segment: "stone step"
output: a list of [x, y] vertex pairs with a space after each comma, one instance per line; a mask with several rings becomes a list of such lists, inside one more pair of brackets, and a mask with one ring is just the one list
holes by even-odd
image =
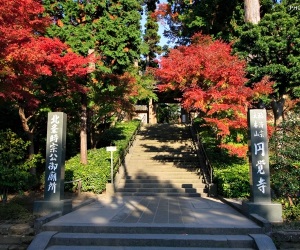
[[189, 139], [179, 140], [171, 140], [149, 139], [146, 140], [141, 137], [137, 137], [136, 139], [138, 139], [135, 143], [135, 147], [139, 148], [143, 148], [154, 149], [159, 147], [163, 147], [169, 150], [170, 148], [174, 146], [175, 149], [182, 148], [190, 149], [194, 148], [193, 145], [192, 141], [188, 140]]
[[255, 248], [255, 242], [249, 235], [213, 235], [205, 234], [201, 235], [197, 234], [130, 234], [102, 233], [102, 234], [91, 233], [57, 233], [50, 239], [49, 246], [59, 245], [60, 246], [126, 246], [144, 247], [148, 246], [155, 247], [153, 246], [168, 247], [175, 247], [179, 249], [183, 247], [207, 247], [214, 248], [218, 247], [235, 248]]
[[192, 181], [192, 180], [196, 181], [202, 179], [202, 175], [201, 177], [198, 172], [195, 171], [191, 172], [185, 172], [177, 171], [179, 172], [169, 171], [147, 171], [141, 170], [127, 169], [127, 175], [122, 178], [123, 179], [141, 179], [145, 180], [150, 179], [169, 180], [176, 179], [183, 179]]
[[121, 179], [119, 182], [120, 185], [129, 184], [153, 184], [160, 185], [170, 184], [174, 186], [179, 185], [193, 185], [202, 184], [202, 181], [200, 180], [181, 179], [171, 179], [173, 180], [165, 179], [161, 179], [163, 178], [157, 179], [143, 179], [139, 178], [141, 179]]
[[176, 179], [169, 180], [163, 179], [165, 180], [161, 179], [159, 181], [156, 177], [156, 179], [121, 179], [119, 183], [121, 185], [125, 184], [124, 183], [128, 184], [133, 183], [139, 183], [147, 184], [145, 183], [151, 184], [149, 183], [158, 184], [167, 184], [178, 185], [194, 184], [201, 183], [203, 182], [199, 179], [200, 180], [194, 180]]
[[176, 150], [172, 151], [162, 150], [153, 152], [145, 150], [141, 150], [141, 151], [135, 149], [134, 151], [134, 155], [148, 155], [153, 157], [154, 156], [169, 156], [186, 157], [193, 157], [198, 155], [193, 151], [189, 150], [186, 152], [185, 152], [181, 150], [180, 151]]
[[181, 182], [179, 183], [146, 183], [142, 182], [138, 183], [130, 183], [124, 182], [124, 186], [121, 187], [121, 182], [119, 186], [121, 188], [159, 188], [157, 187], [164, 188], [204, 188], [207, 186], [203, 183], [194, 183], [182, 184]]
[[104, 225], [100, 226], [96, 224], [91, 223], [83, 224], [55, 224], [43, 224], [43, 231], [62, 232], [82, 233], [105, 234], [103, 233], [124, 234], [175, 234], [199, 234], [220, 235], [220, 234], [231, 235], [260, 234], [264, 233], [264, 229], [260, 227], [241, 227], [241, 228], [229, 226], [220, 228], [218, 227], [196, 227], [192, 225], [172, 224], [134, 224], [133, 227], [131, 223], [127, 223]]
[[198, 167], [199, 169], [200, 164], [197, 162], [183, 162], [185, 161], [178, 162], [180, 161], [174, 162], [163, 162], [148, 160], [140, 161], [142, 160], [136, 160], [132, 161], [132, 160], [125, 165], [133, 167], [137, 167], [140, 165], [136, 165], [143, 163], [143, 165], [142, 166], [146, 168], [146, 167], [150, 167], [165, 168], [170, 167], [178, 169], [185, 168], [185, 167], [187, 168]]
[[[177, 167], [179, 168], [173, 167], [165, 167], [146, 165], [143, 167], [139, 165], [140, 166], [127, 166], [126, 170], [127, 172], [128, 173], [133, 173], [136, 175], [138, 175], [138, 173], [152, 175], [157, 175], [157, 173], [162, 173], [162, 174], [167, 172], [168, 173], [180, 173], [188, 175], [186, 176], [195, 175], [200, 175], [199, 168], [195, 167], [196, 166], [186, 167]], [[133, 175], [134, 174], [127, 174], [129, 175]]]
[[176, 188], [172, 187], [168, 188], [167, 187], [163, 187], [157, 186], [159, 187], [143, 188], [129, 188], [127, 187], [123, 188], [119, 188], [115, 191], [120, 192], [122, 192], [127, 193], [125, 192], [142, 193], [181, 193], [179, 194], [186, 193], [200, 193], [204, 190], [201, 188]]
[[194, 145], [190, 142], [186, 141], [177, 142], [173, 142], [169, 143], [165, 142], [165, 143], [157, 141], [144, 141], [140, 140], [135, 143], [135, 150], [139, 150], [149, 152], [154, 151], [152, 152], [157, 152], [159, 151], [164, 152], [189, 151], [187, 152], [195, 151]]
[[188, 133], [182, 134], [178, 134], [173, 132], [169, 133], [166, 132], [162, 133], [147, 133], [146, 131], [142, 131], [136, 136], [142, 138], [146, 140], [156, 140], [163, 141], [167, 139], [173, 141], [171, 140], [177, 141], [186, 140], [190, 139], [190, 134]]
[[[189, 250], [200, 249], [213, 250], [242, 249], [246, 250], [255, 249], [264, 249], [262, 248], [256, 248], [255, 238], [268, 238], [263, 233], [263, 229], [259, 227], [220, 227], [196, 227], [192, 225], [174, 224], [155, 224], [144, 223], [136, 224], [128, 223], [110, 224], [100, 226], [96, 224], [50, 224], [43, 224], [43, 232], [38, 235], [36, 240], [37, 244], [43, 240], [44, 245], [49, 245], [44, 249], [51, 250], [61, 250], [76, 249], [81, 250], [85, 249], [90, 250], [102, 249], [109, 250], [161, 250], [172, 249]], [[47, 238], [49, 244], [44, 242]], [[39, 248], [31, 248], [29, 250], [34, 250]]]
[[146, 155], [142, 156], [135, 156], [131, 157], [128, 165], [130, 166], [134, 166], [137, 164], [142, 164], [140, 163], [147, 164], [152, 164], [150, 163], [156, 164], [160, 163], [161, 164], [169, 163], [178, 164], [199, 164], [198, 161], [198, 157], [194, 156], [194, 157], [182, 157], [162, 156], [157, 156], [150, 157]]
[[181, 154], [175, 154], [177, 155], [169, 154], [152, 154], [154, 155], [143, 153], [145, 154], [136, 154], [132, 155], [131, 159], [132, 161], [137, 160], [147, 160], [160, 161], [165, 160], [174, 162], [175, 161], [197, 161], [198, 159], [197, 155], [191, 154], [185, 156]]
[[189, 149], [176, 150], [174, 149], [173, 151], [171, 150], [158, 149], [152, 150], [144, 149], [140, 148], [142, 149], [134, 149], [134, 155], [148, 155], [153, 157], [154, 156], [161, 155], [172, 156], [191, 157], [197, 156], [197, 152]]
[[159, 176], [164, 175], [162, 176], [169, 175], [167, 176], [176, 178], [179, 174], [180, 178], [184, 177], [189, 178], [195, 178], [193, 177], [201, 178], [201, 177], [198, 171], [194, 169], [190, 168], [190, 170], [185, 169], [181, 169], [177, 171], [172, 169], [163, 169], [161, 170], [149, 168], [149, 170], [147, 170], [140, 168], [135, 169], [133, 168], [127, 168], [127, 176], [129, 176], [129, 178], [142, 177], [151, 176], [156, 177], [154, 176]]
[[185, 172], [187, 173], [169, 172], [171, 173], [165, 172], [158, 172], [157, 176], [156, 174], [155, 176], [154, 173], [150, 171], [149, 172], [149, 176], [147, 173], [139, 171], [135, 172], [130, 172], [130, 170], [128, 170], [128, 175], [123, 179], [130, 180], [166, 180], [170, 181], [175, 180], [199, 180], [202, 178], [194, 173]]
[[145, 164], [142, 166], [137, 165], [133, 164], [128, 164], [127, 166], [127, 170], [135, 171], [139, 171], [143, 172], [147, 171], [152, 172], [174, 172], [187, 173], [191, 173], [198, 172], [199, 168], [200, 167], [195, 166], [194, 164], [182, 166], [177, 166], [173, 164], [168, 165], [162, 164]]
[[155, 138], [160, 139], [168, 138], [179, 139], [189, 138], [190, 134], [190, 131], [183, 131], [181, 128], [181, 131], [177, 129], [175, 130], [174, 131], [172, 126], [164, 130], [160, 130], [159, 128], [154, 129], [151, 131], [146, 128], [140, 130], [138, 134], [138, 136], [143, 136], [143, 138], [148, 139], [150, 138], [151, 139]]
[[184, 163], [181, 167], [178, 163], [178, 166], [174, 165], [173, 164], [168, 166], [164, 164], [151, 164], [137, 165], [129, 164], [131, 165], [127, 165], [127, 170], [131, 171], [150, 172], [174, 172], [193, 173], [197, 173], [200, 171], [199, 166], [192, 164], [189, 165], [185, 164]]
[[[194, 167], [173, 169], [171, 168], [160, 168], [156, 166], [152, 166], [148, 165], [147, 167], [143, 168], [139, 165], [138, 167], [128, 166], [127, 165], [126, 171], [128, 176], [141, 176], [146, 175], [153, 176], [157, 176], [157, 174], [169, 174], [173, 173], [178, 175], [179, 174], [190, 176], [200, 175], [199, 169]], [[132, 173], [134, 174], [129, 174]]]
[[152, 196], [159, 197], [201, 197], [203, 196], [203, 192], [195, 193], [176, 192], [170, 193], [172, 192], [167, 193], [165, 192], [161, 193], [155, 192], [148, 191], [150, 192], [126, 192], [122, 191], [124, 192], [116, 192], [115, 195], [118, 196], [149, 196], [154, 197]]
[[[165, 247], [151, 246], [147, 247], [139, 246], [52, 246], [46, 249], [49, 250], [174, 250], [178, 249], [183, 250], [194, 250], [198, 249], [205, 250], [228, 250], [233, 248], [228, 248], [217, 248], [197, 247], [179, 247], [181, 248], [173, 247]], [[258, 248], [246, 248], [242, 247], [244, 248], [234, 248], [236, 250], [254, 250]]]
[[174, 148], [193, 148], [193, 141], [192, 141], [190, 136], [186, 139], [179, 139], [170, 141], [164, 140], [166, 141], [162, 141], [158, 138], [148, 138], [146, 139], [142, 136], [138, 136], [135, 138], [139, 139], [135, 141], [135, 146], [138, 147], [151, 148], [152, 146], [157, 147], [158, 145], [161, 146], [168, 148], [172, 147], [172, 149], [174, 145]]

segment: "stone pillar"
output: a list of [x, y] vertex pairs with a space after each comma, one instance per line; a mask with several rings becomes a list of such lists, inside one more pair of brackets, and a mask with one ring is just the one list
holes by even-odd
[[251, 196], [250, 202], [244, 202], [243, 205], [244, 210], [249, 214], [257, 214], [262, 217], [263, 217], [271, 222], [282, 222], [282, 209], [281, 204], [276, 204], [271, 203], [270, 173], [269, 168], [269, 161], [268, 142], [266, 110], [264, 109], [250, 109], [248, 112], [249, 142], [250, 152], [249, 158], [250, 166], [250, 174]]
[[64, 188], [65, 166], [66, 140], [66, 129], [67, 117], [65, 113], [59, 112], [49, 112], [48, 115], [47, 136], [46, 153], [45, 181], [44, 194], [44, 201], [36, 201], [34, 205], [34, 213], [42, 215], [57, 211], [60, 211], [64, 214], [72, 210], [72, 205], [71, 200], [64, 200]]

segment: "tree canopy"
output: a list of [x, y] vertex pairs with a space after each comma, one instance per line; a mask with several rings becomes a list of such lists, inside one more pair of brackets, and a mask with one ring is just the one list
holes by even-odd
[[[178, 44], [186, 44], [190, 42], [190, 39], [194, 33], [201, 32], [204, 34], [210, 35], [216, 38], [220, 38], [225, 41], [233, 41], [238, 35], [239, 28], [244, 24], [245, 10], [244, 12], [245, 1], [233, 0], [198, 0], [192, 1], [188, 0], [184, 1], [168, 0], [167, 3], [160, 4], [156, 12], [156, 17], [166, 23], [168, 28], [164, 31], [164, 35]], [[260, 0], [260, 12], [261, 16], [270, 11], [274, 3], [274, 0]]]
[[110, 122], [112, 117], [118, 118], [124, 116], [125, 112], [132, 112], [134, 103], [140, 98], [144, 98], [146, 93], [152, 96], [152, 83], [145, 81], [148, 85], [146, 87], [139, 75], [138, 62], [139, 64], [141, 54], [142, 36], [141, 26], [140, 22], [142, 9], [141, 2], [137, 0], [106, 1], [102, 0], [77, 1], [45, 0], [43, 2], [46, 12], [51, 18], [53, 23], [47, 31], [47, 34], [52, 37], [57, 37], [68, 44], [71, 48], [75, 52], [85, 56], [92, 52], [95, 58], [95, 62], [89, 75], [81, 84], [89, 89], [88, 94], [81, 97], [81, 140], [82, 162], [86, 163], [87, 135], [87, 130], [92, 131], [92, 146], [96, 145], [97, 138], [96, 133], [97, 127], [105, 123]]
[[[274, 110], [275, 118], [282, 115], [283, 109], [279, 108], [279, 104], [286, 94], [291, 98], [300, 98], [300, 89], [299, 85], [300, 77], [299, 71], [300, 57], [300, 12], [296, 10], [294, 6], [300, 6], [294, 1], [285, 1], [281, 4], [275, 5], [271, 12], [265, 15], [257, 25], [248, 24], [244, 26], [238, 39], [234, 45], [235, 50], [240, 55], [247, 60], [248, 67], [247, 68], [248, 76], [252, 82], [259, 81], [267, 75], [276, 83], [275, 91], [271, 97], [275, 105]], [[278, 110], [280, 111], [278, 115]]]
[[0, 47], [0, 77], [1, 91], [0, 96], [8, 98], [16, 98], [16, 100], [21, 100], [31, 104], [36, 101], [34, 97], [34, 89], [41, 87], [34, 84], [34, 80], [42, 76], [50, 76], [58, 72], [62, 73], [71, 78], [69, 83], [73, 83], [71, 80], [72, 76], [82, 76], [88, 72], [84, 66], [88, 61], [72, 52], [68, 52], [68, 47], [57, 39], [52, 39], [44, 37], [45, 30], [50, 22], [49, 18], [41, 17], [44, 8], [35, 0], [23, 0], [18, 3], [12, 2], [7, 2], [1, 5], [0, 10], [0, 32], [1, 36]]
[[48, 14], [52, 19], [54, 23], [48, 31], [48, 34], [53, 37], [58, 37], [72, 47], [72, 50], [83, 55], [87, 55], [89, 50], [92, 49], [101, 57], [97, 66], [106, 72], [122, 73], [135, 62], [134, 61], [139, 59], [140, 55], [141, 33], [140, 25], [141, 15], [141, 5], [139, 1], [135, 0], [110, 1], [98, 0], [67, 1], [55, 0], [46, 0], [42, 2]]
[[[215, 128], [218, 134], [222, 139], [221, 146], [229, 149], [231, 153], [241, 156], [246, 154], [247, 146], [235, 148], [229, 144], [227, 140], [230, 135], [234, 134], [234, 131], [244, 130], [247, 126], [247, 108], [251, 107], [253, 100], [259, 100], [260, 96], [267, 95], [272, 92], [271, 83], [265, 78], [251, 88], [246, 86], [248, 80], [246, 77], [246, 62], [233, 55], [231, 49], [230, 45], [219, 40], [213, 41], [210, 36], [199, 34], [193, 36], [191, 45], [187, 46], [182, 46], [171, 50], [167, 57], [163, 57], [160, 62], [160, 68], [155, 71], [155, 75], [160, 83], [159, 89], [164, 90], [168, 89], [179, 90], [183, 93], [182, 105], [189, 110], [200, 111], [206, 122]], [[241, 135], [236, 134], [235, 141], [241, 141]]]
[[68, 96], [70, 92], [86, 91], [77, 84], [76, 79], [86, 76], [88, 60], [68, 50], [68, 46], [57, 39], [52, 39], [44, 36], [46, 28], [52, 21], [43, 15], [44, 10], [39, 0], [21, 0], [17, 2], [13, 1], [6, 1], [0, 7], [0, 34], [1, 38], [0, 45], [0, 97], [13, 102], [14, 106], [18, 109], [23, 128], [27, 134], [31, 142], [30, 149], [30, 156], [34, 153], [34, 148], [33, 138], [34, 126], [30, 127], [30, 120], [39, 110], [39, 106], [42, 100], [46, 95], [44, 85], [39, 81], [42, 77], [46, 83], [51, 77], [56, 79], [55, 83], [56, 87], [52, 88], [54, 95], [61, 96]]
[[295, 96], [300, 96], [300, 89], [298, 85], [300, 76], [298, 68], [300, 60], [299, 54], [300, 50], [300, 38], [299, 34], [300, 30], [299, 21], [300, 13], [287, 6], [286, 4], [283, 4], [275, 6], [271, 13], [265, 15], [258, 25], [247, 25], [244, 27], [240, 37], [235, 44], [235, 48], [246, 58], [249, 66], [248, 71], [253, 81], [260, 80], [263, 76], [267, 75], [271, 76], [273, 80], [277, 82], [277, 89], [279, 96], [288, 92]]

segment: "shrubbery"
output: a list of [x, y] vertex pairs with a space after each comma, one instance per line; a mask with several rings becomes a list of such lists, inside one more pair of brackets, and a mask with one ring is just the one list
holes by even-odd
[[[88, 164], [84, 165], [80, 163], [80, 155], [77, 155], [66, 162], [65, 171], [65, 181], [71, 181], [81, 179], [82, 187], [82, 191], [88, 192], [101, 193], [105, 190], [106, 184], [111, 177], [110, 174], [110, 152], [106, 152], [106, 146], [114, 145], [117, 146], [117, 150], [114, 154], [114, 165], [116, 166], [114, 170], [116, 172], [119, 166], [117, 165], [119, 157], [122, 157], [125, 153], [128, 144], [133, 134], [139, 126], [140, 121], [132, 121], [130, 122], [118, 123], [113, 127], [107, 130], [101, 135], [100, 144], [99, 143], [100, 148], [96, 149], [88, 150]], [[78, 182], [74, 182], [72, 185], [67, 184], [66, 187], [68, 189], [73, 189], [77, 188]]]
[[300, 189], [300, 150], [299, 152], [300, 144], [300, 123], [299, 114], [292, 113], [294, 114], [287, 114], [286, 119], [277, 127], [275, 132], [273, 136], [270, 141], [270, 147], [271, 153], [270, 162], [272, 178], [272, 187], [276, 193], [277, 196], [290, 197], [295, 197], [299, 195]]
[[0, 142], [1, 140], [0, 149], [0, 195], [2, 196], [2, 200], [6, 202], [7, 196], [8, 191], [19, 191], [23, 190], [28, 189], [34, 184], [36, 184], [35, 177], [29, 173], [29, 169], [34, 166], [35, 162], [34, 159], [25, 161], [26, 155], [27, 147], [29, 143], [18, 137], [18, 135], [10, 130], [0, 131]]
[[234, 165], [229, 165], [228, 167], [219, 169], [215, 167], [215, 176], [214, 180], [217, 184], [218, 188], [218, 194], [224, 197], [233, 198], [247, 198], [250, 196], [249, 173], [249, 166], [248, 164], [240, 165], [232, 164]]
[[[110, 153], [106, 151], [105, 147], [100, 149], [96, 149], [88, 150], [88, 164], [84, 165], [80, 163], [80, 155], [77, 155], [66, 162], [65, 175], [65, 181], [69, 181], [81, 179], [82, 187], [82, 191], [90, 191], [96, 193], [101, 193], [105, 188], [106, 183], [110, 176]], [[73, 185], [66, 185], [66, 188], [77, 188], [78, 182], [75, 181]], [[118, 157], [118, 154], [115, 154], [115, 158]]]
[[228, 154], [227, 150], [219, 147], [220, 144], [218, 138], [215, 134], [213, 128], [206, 126], [204, 121], [198, 118], [195, 124], [198, 128], [199, 135], [206, 151], [209, 160], [214, 170], [214, 183], [216, 183], [218, 188], [218, 194], [228, 198], [245, 198], [250, 196], [249, 169], [249, 165], [245, 159], [238, 158], [234, 156]]
[[270, 141], [270, 148], [271, 154], [270, 156], [271, 186], [277, 198], [279, 199], [283, 206], [283, 215], [286, 220], [300, 220], [300, 150], [299, 152], [300, 144], [300, 125], [299, 112], [293, 111], [295, 112], [287, 112], [285, 119], [277, 128]]

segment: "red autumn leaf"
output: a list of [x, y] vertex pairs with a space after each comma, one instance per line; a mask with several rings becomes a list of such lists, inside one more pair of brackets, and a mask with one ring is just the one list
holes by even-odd
[[46, 28], [50, 23], [50, 19], [42, 16], [43, 8], [40, 1], [36, 0], [21, 0], [17, 1], [4, 1], [0, 6], [0, 91], [2, 97], [17, 100], [22, 100], [35, 106], [38, 102], [32, 94], [40, 88], [34, 81], [42, 76], [50, 76], [54, 74], [63, 74], [69, 78], [69, 89], [79, 89], [72, 78], [87, 75], [87, 68], [85, 67], [88, 63], [88, 59], [82, 57], [68, 51], [68, 47], [57, 39], [52, 39], [43, 37]]
[[[245, 71], [246, 63], [233, 54], [230, 45], [220, 41], [213, 41], [209, 36], [205, 36], [201, 34], [196, 34], [192, 39], [192, 44], [188, 46], [182, 46], [171, 50], [169, 54], [161, 59], [159, 68], [155, 70], [155, 75], [159, 83], [158, 89], [161, 91], [170, 90], [180, 90], [183, 94], [183, 99], [182, 104], [188, 110], [202, 111], [205, 115], [206, 122], [217, 129], [219, 136], [224, 137], [229, 135], [232, 130], [243, 129], [247, 128], [247, 110], [253, 100], [261, 95], [266, 95], [272, 92], [272, 83], [266, 78], [254, 85], [254, 88], [246, 87], [247, 80]], [[236, 151], [240, 156], [242, 150], [247, 147], [243, 147]], [[226, 148], [233, 152], [234, 145]]]

